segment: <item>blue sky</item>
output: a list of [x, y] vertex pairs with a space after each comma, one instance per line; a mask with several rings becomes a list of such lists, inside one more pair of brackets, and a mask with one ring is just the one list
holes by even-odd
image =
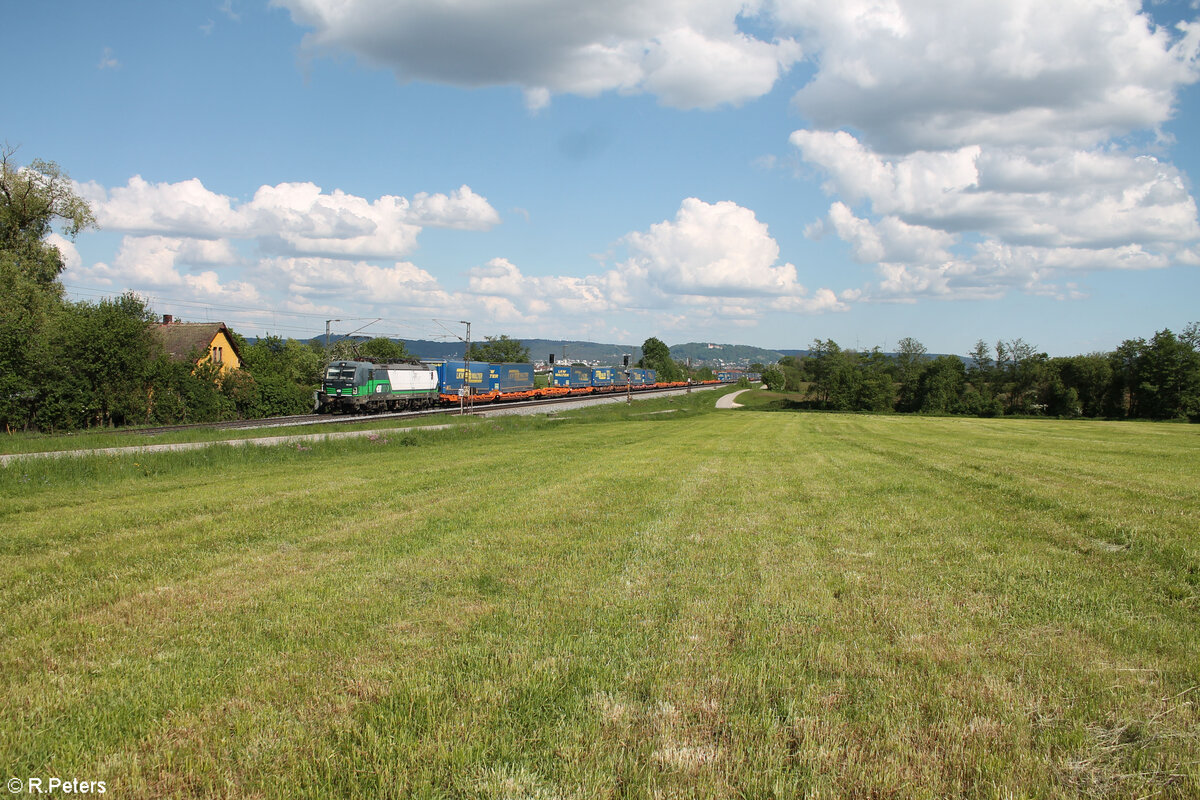
[[39, 158], [60, 162], [92, 203], [102, 228], [59, 243], [69, 265], [62, 280], [76, 300], [133, 290], [184, 319], [222, 319], [244, 333], [307, 336], [332, 328], [412, 338], [446, 337], [471, 319], [472, 333], [639, 343], [651, 334], [671, 343], [700, 340], [798, 349], [819, 338], [866, 349], [914, 336], [935, 352], [965, 353], [977, 339], [1023, 338], [1055, 356], [1113, 348], [1122, 340], [1200, 319], [1200, 227], [1196, 215], [1199, 13], [1194, 2], [931, 0], [690, 0], [398, 3], [381, 0], [300, 0], [156, 3], [46, 1], [12, 7], [0, 66], [17, 76], [0, 113], [0, 138], [17, 147], [17, 163]]

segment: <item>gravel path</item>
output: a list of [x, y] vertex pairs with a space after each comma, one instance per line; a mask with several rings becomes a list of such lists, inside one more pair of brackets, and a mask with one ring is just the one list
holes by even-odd
[[748, 388], [740, 391], [725, 395], [718, 399], [716, 403], [716, 408], [721, 409], [734, 409], [743, 407], [742, 404], [735, 402], [735, 398], [747, 391], [751, 391]]

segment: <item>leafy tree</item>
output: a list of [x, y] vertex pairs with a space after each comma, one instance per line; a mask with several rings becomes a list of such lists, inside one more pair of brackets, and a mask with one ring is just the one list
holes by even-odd
[[1136, 406], [1139, 361], [1147, 343], [1143, 338], [1124, 340], [1108, 357], [1112, 377], [1105, 398], [1105, 415], [1112, 417], [1137, 417], [1139, 412]]
[[918, 395], [920, 411], [926, 413], [959, 413], [962, 409], [962, 396], [966, 379], [965, 368], [961, 360], [954, 356], [943, 355], [938, 357], [927, 364], [920, 374]]
[[1044, 400], [1047, 406], [1048, 413], [1058, 416], [1077, 416], [1097, 417], [1105, 414], [1105, 399], [1113, 378], [1112, 363], [1105, 353], [1051, 359], [1047, 364], [1049, 393]]
[[361, 351], [361, 343], [353, 338], [343, 338], [331, 343], [330, 347], [325, 352], [324, 357], [326, 361], [360, 360], [364, 357]]
[[1178, 338], [1194, 351], [1200, 352], [1200, 323], [1196, 322], [1191, 322], [1186, 325], [1182, 333]]
[[18, 167], [14, 162], [15, 148], [6, 145], [0, 151], [0, 251], [12, 258], [19, 270], [42, 285], [50, 285], [64, 268], [61, 252], [44, 240], [58, 222], [67, 236], [72, 239], [82, 230], [95, 226], [95, 220], [89, 205], [74, 193], [69, 176], [55, 163], [34, 159], [28, 167]]
[[637, 364], [639, 368], [652, 369], [656, 371], [658, 382], [675, 382], [685, 379], [684, 370], [671, 357], [669, 347], [660, 340], [654, 337], [649, 337], [642, 345], [642, 357]]
[[786, 377], [781, 367], [777, 365], [770, 365], [762, 368], [761, 373], [763, 383], [769, 391], [784, 392], [786, 388]]
[[904, 337], [899, 342], [895, 358], [897, 378], [900, 384], [899, 399], [899, 410], [904, 411], [916, 410], [921, 406], [918, 397], [919, 381], [924, 365], [927, 360], [927, 348], [913, 337]]
[[125, 425], [145, 419], [149, 368], [156, 345], [148, 326], [155, 316], [141, 299], [130, 293], [116, 299], [66, 304], [49, 322], [47, 334], [48, 362], [43, 365], [35, 419], [40, 429], [70, 429], [95, 425]]
[[799, 392], [804, 390], [808, 378], [805, 363], [793, 356], [785, 356], [778, 361], [776, 366], [784, 377], [784, 384], [779, 391]]
[[892, 376], [890, 359], [876, 347], [864, 357], [860, 355], [858, 364], [860, 376], [856, 401], [854, 406], [856, 410], [875, 411], [893, 411], [896, 401], [896, 387]]
[[387, 337], [378, 337], [368, 340], [358, 348], [363, 357], [382, 363], [398, 362], [411, 357], [404, 344], [393, 340]]
[[[989, 345], [983, 340], [979, 339], [968, 355], [970, 362], [966, 371], [968, 383], [963, 392], [962, 403], [963, 412], [983, 417], [993, 417], [1003, 413], [1003, 405], [996, 396], [996, 375]], [[1004, 348], [1003, 343], [998, 343], [998, 348]]]
[[530, 359], [529, 349], [523, 345], [520, 340], [513, 339], [506, 335], [495, 337], [486, 335], [484, 343], [473, 343], [467, 352], [468, 359], [495, 363], [529, 363]]
[[1005, 386], [1008, 397], [1007, 411], [1011, 414], [1028, 414], [1038, 412], [1037, 390], [1044, 373], [1043, 367], [1048, 358], [1045, 354], [1038, 354], [1035, 347], [1022, 339], [1018, 338], [1008, 343], [1008, 374]]
[[26, 428], [31, 424], [36, 406], [36, 388], [40, 383], [49, 359], [45, 346], [45, 332], [48, 321], [62, 308], [61, 287], [55, 282], [49, 286], [43, 285], [22, 270], [14, 253], [0, 251], [0, 363], [0, 427], [7, 431]]
[[985, 379], [992, 368], [992, 360], [990, 356], [990, 350], [985, 340], [979, 339], [972, 350], [968, 355], [971, 361], [971, 363], [968, 374], [973, 381], [983, 378]]
[[244, 376], [222, 378], [219, 366], [210, 362], [195, 363], [190, 360], [176, 360], [163, 352], [150, 365], [150, 388], [148, 392], [145, 422], [164, 424], [215, 421], [235, 418], [238, 414], [237, 401], [222, 387], [227, 386], [252, 384], [252, 378]]
[[805, 360], [805, 371], [810, 380], [809, 396], [823, 407], [835, 410], [850, 410], [854, 408], [858, 390], [859, 377], [857, 371], [858, 354], [852, 351], [844, 351], [832, 340], [820, 341], [815, 339]]
[[324, 354], [293, 339], [285, 339], [275, 336], [264, 336], [248, 347], [239, 347], [243, 357], [243, 369], [252, 376], [255, 387], [252, 408], [241, 413], [254, 416], [271, 416], [304, 413], [312, 408], [312, 394], [319, 383], [326, 361]]
[[56, 278], [64, 266], [61, 253], [44, 239], [57, 223], [69, 238], [96, 224], [89, 206], [73, 192], [69, 178], [56, 164], [36, 160], [27, 167], [20, 167], [14, 162], [15, 147], [0, 147], [0, 299], [0, 409], [0, 426], [7, 431], [32, 426], [47, 373], [53, 362], [45, 341], [52, 321], [63, 307], [62, 288]]
[[1135, 368], [1136, 382], [1133, 388], [1134, 405], [1139, 415], [1155, 419], [1169, 419], [1200, 416], [1200, 354], [1168, 329], [1156, 333], [1141, 351]]

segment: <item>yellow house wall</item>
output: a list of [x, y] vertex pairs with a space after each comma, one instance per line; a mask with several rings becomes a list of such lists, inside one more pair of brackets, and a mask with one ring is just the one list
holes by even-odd
[[221, 347], [222, 351], [221, 371], [224, 372], [231, 370], [240, 368], [240, 362], [228, 337], [222, 332], [218, 332], [210, 343], [208, 355], [208, 360], [212, 361], [214, 348]]

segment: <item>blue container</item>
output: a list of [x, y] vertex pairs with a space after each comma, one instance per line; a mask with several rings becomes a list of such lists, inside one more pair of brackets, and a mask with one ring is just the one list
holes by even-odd
[[490, 365], [486, 362], [474, 361], [469, 362], [447, 360], [440, 362], [426, 362], [437, 368], [440, 392], [444, 394], [456, 394], [464, 384], [473, 389], [477, 393], [488, 391], [487, 377]]
[[534, 378], [533, 365], [528, 363], [494, 363], [488, 365], [488, 388], [492, 391], [498, 391], [504, 393], [512, 393], [532, 390], [534, 386]]
[[591, 385], [594, 387], [609, 387], [613, 385], [614, 373], [617, 371], [611, 367], [599, 367], [591, 369]]
[[592, 378], [591, 368], [585, 367], [580, 367], [568, 365], [559, 365], [554, 367], [552, 374], [552, 386], [556, 387], [577, 388], [590, 387]]
[[653, 385], [656, 381], [656, 374], [654, 370], [634, 368], [630, 370], [630, 381], [632, 385], [637, 386]]
[[629, 384], [629, 380], [624, 369], [622, 368], [613, 368], [613, 379], [612, 386], [623, 388]]

